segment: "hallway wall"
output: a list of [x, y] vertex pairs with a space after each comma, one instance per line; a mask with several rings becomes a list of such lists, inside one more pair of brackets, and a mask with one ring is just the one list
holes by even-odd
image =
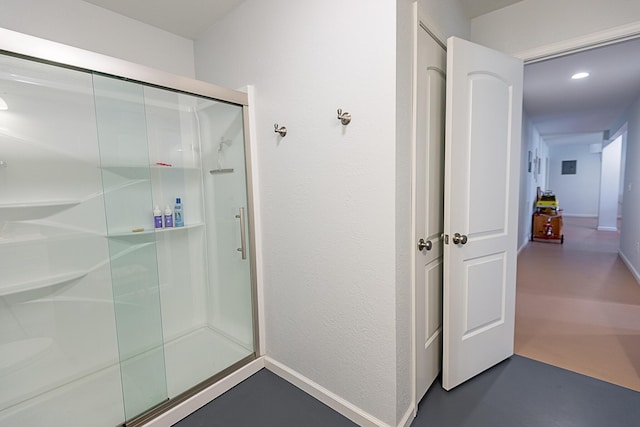
[[622, 118], [618, 121], [624, 126], [625, 121], [628, 125], [627, 129], [626, 152], [624, 156], [626, 160], [626, 165], [624, 173], [624, 194], [622, 208], [622, 216], [620, 253], [640, 285], [640, 227], [638, 227], [638, 218], [640, 218], [640, 105], [640, 95]]
[[[520, 185], [519, 198], [519, 210], [518, 241], [517, 246], [520, 251], [528, 242], [532, 232], [531, 228], [532, 216], [534, 209], [534, 205], [537, 199], [537, 187], [544, 191], [550, 188], [546, 180], [547, 173], [546, 166], [548, 155], [548, 148], [537, 129], [523, 111], [523, 119], [521, 145]], [[539, 175], [536, 172], [536, 166], [534, 161], [537, 154], [541, 163]], [[531, 153], [531, 170], [529, 173], [529, 153]]]
[[[601, 168], [601, 153], [590, 153], [590, 144], [566, 144], [549, 147], [550, 164], [549, 187], [556, 195], [565, 216], [592, 217], [598, 217], [600, 190]], [[576, 174], [562, 174], [562, 161], [577, 160]]]

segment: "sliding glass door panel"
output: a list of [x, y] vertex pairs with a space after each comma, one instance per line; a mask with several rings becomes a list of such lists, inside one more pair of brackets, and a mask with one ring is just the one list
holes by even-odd
[[102, 76], [94, 75], [94, 84], [98, 137], [99, 141], [108, 239], [123, 396], [126, 421], [167, 400], [167, 394], [156, 243], [153, 218], [153, 204], [146, 120], [146, 110], [143, 85]]

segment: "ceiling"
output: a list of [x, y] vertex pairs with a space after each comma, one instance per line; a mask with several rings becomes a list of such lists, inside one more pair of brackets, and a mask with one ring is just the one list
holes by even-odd
[[117, 0], [83, 0], [89, 3], [173, 33], [189, 39], [195, 39], [200, 35], [214, 22], [242, 3], [245, 0]]
[[460, 0], [460, 2], [466, 15], [470, 19], [480, 16], [498, 9], [500, 9], [522, 1], [523, 0]]
[[[609, 129], [613, 122], [640, 94], [640, 38], [635, 39], [527, 65], [524, 72], [524, 110], [543, 136], [547, 137], [567, 134], [601, 132]], [[590, 72], [588, 79], [572, 80], [571, 76], [580, 71]]]
[[[243, 2], [244, 0], [108, 0], [83, 0], [89, 3], [162, 29], [189, 39], [194, 39], [201, 35], [207, 27]], [[523, 0], [460, 0], [466, 15], [470, 19], [513, 4]]]
[[[609, 46], [532, 64], [525, 66], [524, 109], [545, 139], [551, 140], [550, 136], [570, 134], [601, 132], [608, 129], [611, 124], [640, 92], [640, 39]], [[245, 0], [84, 0], [87, 2], [187, 38], [196, 39], [213, 23], [239, 5]], [[470, 19], [516, 3], [523, 0], [459, 0], [465, 12]], [[592, 74], [589, 78], [578, 81], [570, 81], [571, 74], [584, 69]], [[553, 138], [555, 142], [563, 139]]]

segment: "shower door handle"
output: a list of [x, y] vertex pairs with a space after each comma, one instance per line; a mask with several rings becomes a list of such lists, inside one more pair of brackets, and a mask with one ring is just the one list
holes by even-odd
[[241, 219], [240, 220], [240, 231], [241, 247], [236, 250], [239, 252], [241, 252], [243, 260], [246, 260], [246, 247], [245, 240], [246, 242], [245, 229], [245, 208], [241, 207], [239, 210], [239, 214], [234, 217]]

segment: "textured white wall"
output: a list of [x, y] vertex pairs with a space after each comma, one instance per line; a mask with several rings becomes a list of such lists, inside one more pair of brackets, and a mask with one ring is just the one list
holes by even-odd
[[640, 21], [640, 2], [633, 0], [524, 0], [510, 6], [473, 19], [471, 23], [471, 40], [492, 48], [513, 54], [583, 36]]
[[193, 41], [181, 37], [79, 0], [2, 0], [0, 8], [0, 27], [115, 57], [188, 77], [194, 77]]
[[[391, 426], [396, 422], [396, 212], [396, 1], [384, 0], [373, 5], [365, 0], [346, 2], [331, 0], [310, 3], [291, 0], [262, 1], [247, 0], [195, 42], [197, 78], [232, 87], [255, 85], [255, 133], [253, 141], [258, 147], [260, 207], [261, 211], [267, 354]], [[337, 107], [352, 113], [353, 122], [344, 128], [336, 118]], [[273, 123], [287, 126], [289, 133], [282, 139], [273, 132]]]
[[[196, 77], [232, 87], [255, 85], [255, 142], [258, 146], [259, 179], [262, 231], [267, 354], [388, 424], [395, 425], [409, 407], [411, 393], [410, 314], [411, 243], [410, 226], [411, 60], [411, 0], [381, 1], [374, 5], [367, 1], [302, 3], [291, 0], [264, 2], [249, 0], [216, 24], [196, 43]], [[439, 1], [444, 34], [460, 34], [450, 25], [452, 8]], [[335, 117], [337, 107], [352, 113], [354, 122], [344, 128]], [[286, 126], [290, 133], [282, 140], [273, 133], [273, 123]]]
[[[550, 166], [549, 181], [549, 187], [557, 196], [564, 215], [569, 216], [597, 217], [598, 213], [601, 167], [601, 153], [590, 153], [589, 144], [567, 144], [549, 147]], [[562, 160], [577, 160], [577, 173], [573, 175], [561, 175]]]

